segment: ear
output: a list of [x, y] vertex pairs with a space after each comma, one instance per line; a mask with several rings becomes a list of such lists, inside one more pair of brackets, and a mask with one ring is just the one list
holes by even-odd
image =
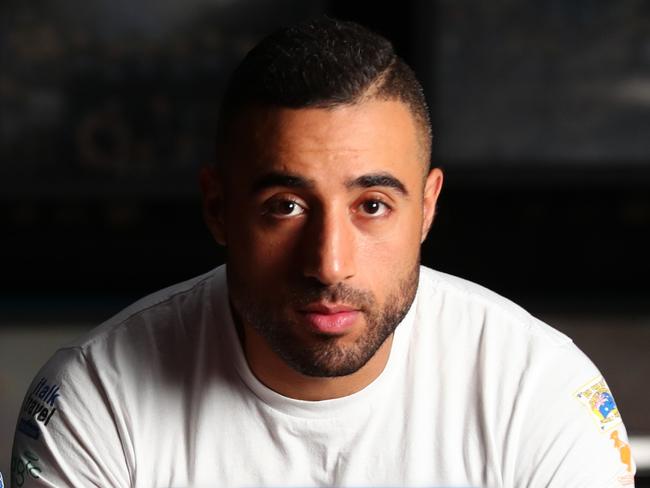
[[421, 233], [421, 243], [423, 243], [427, 236], [433, 221], [435, 214], [437, 201], [440, 194], [443, 182], [443, 171], [439, 168], [433, 168], [429, 173], [426, 179], [423, 198], [423, 219]]
[[205, 223], [212, 234], [216, 242], [224, 246], [226, 245], [225, 212], [225, 201], [223, 176], [217, 169], [212, 166], [203, 166], [200, 171], [200, 186], [202, 195], [203, 213]]

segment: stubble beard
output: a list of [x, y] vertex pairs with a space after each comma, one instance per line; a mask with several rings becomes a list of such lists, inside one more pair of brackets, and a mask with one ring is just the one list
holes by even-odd
[[[351, 344], [344, 344], [337, 336], [315, 335], [313, 341], [306, 345], [294, 332], [301, 326], [295, 319], [278, 315], [277, 310], [246, 293], [231, 293], [231, 300], [238, 319], [248, 324], [266, 341], [269, 346], [286, 364], [299, 373], [313, 377], [337, 377], [349, 375], [357, 371], [365, 365], [394, 331], [407, 314], [415, 298], [419, 277], [419, 261], [408, 274], [397, 283], [394, 290], [387, 298], [383, 307], [378, 306], [375, 296], [369, 291], [356, 289], [342, 283], [329, 287], [325, 287], [312, 284], [304, 284], [288, 293], [285, 302], [290, 310], [298, 310], [310, 303], [321, 301], [346, 304], [358, 308], [365, 318], [365, 331]], [[229, 281], [232, 290], [237, 278]], [[247, 290], [246, 286], [241, 287], [237, 286], [237, 290]]]

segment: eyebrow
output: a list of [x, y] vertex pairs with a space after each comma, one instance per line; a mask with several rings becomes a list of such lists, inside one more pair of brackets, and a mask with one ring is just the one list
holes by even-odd
[[380, 173], [374, 173], [360, 176], [346, 183], [346, 188], [369, 188], [379, 186], [393, 188], [406, 197], [409, 195], [405, 185], [398, 179], [389, 173], [382, 172]]
[[[295, 174], [277, 171], [272, 171], [262, 175], [254, 181], [251, 188], [251, 192], [255, 194], [267, 189], [277, 187], [282, 187], [300, 189], [312, 189], [316, 186], [314, 181]], [[362, 175], [346, 182], [345, 185], [347, 189], [358, 188], [387, 187], [395, 190], [407, 198], [409, 194], [404, 184], [398, 179], [389, 173], [384, 172]]]
[[294, 174], [276, 171], [272, 171], [262, 175], [254, 181], [251, 189], [253, 194], [258, 193], [266, 189], [277, 187], [282, 187], [306, 189], [310, 189], [314, 187], [314, 181]]

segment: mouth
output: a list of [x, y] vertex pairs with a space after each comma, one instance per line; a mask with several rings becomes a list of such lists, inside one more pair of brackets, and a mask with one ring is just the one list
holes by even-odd
[[343, 334], [352, 328], [361, 314], [361, 311], [355, 307], [343, 304], [331, 304], [318, 302], [310, 304], [300, 310], [312, 330], [320, 334], [329, 335], [339, 335]]

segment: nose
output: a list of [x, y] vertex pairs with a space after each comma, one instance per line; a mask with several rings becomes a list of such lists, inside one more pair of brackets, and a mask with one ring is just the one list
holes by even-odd
[[355, 238], [353, 224], [348, 217], [346, 212], [339, 212], [325, 209], [313, 214], [307, 228], [307, 237], [303, 242], [303, 251], [304, 255], [303, 272], [306, 277], [313, 278], [326, 286], [331, 286], [344, 281], [355, 275]]

